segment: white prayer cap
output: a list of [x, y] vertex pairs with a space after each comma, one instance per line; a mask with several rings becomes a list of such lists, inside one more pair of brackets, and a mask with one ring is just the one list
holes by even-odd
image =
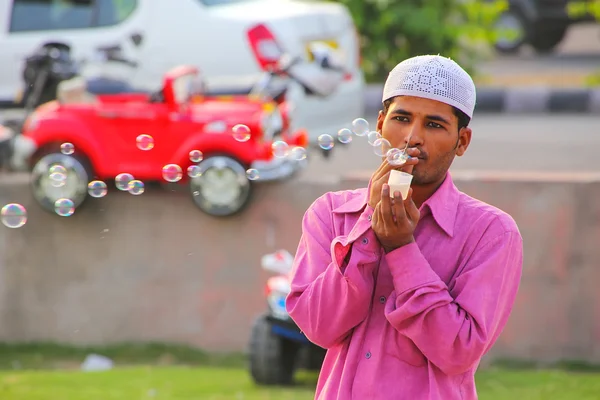
[[476, 92], [475, 85], [470, 75], [451, 59], [437, 55], [423, 55], [407, 59], [397, 65], [389, 74], [384, 86], [383, 95], [383, 102], [391, 98], [401, 95], [419, 97], [439, 101], [455, 107], [462, 111], [472, 119], [476, 98]]

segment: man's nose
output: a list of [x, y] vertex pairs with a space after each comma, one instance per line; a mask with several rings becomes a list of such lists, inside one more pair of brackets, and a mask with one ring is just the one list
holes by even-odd
[[423, 144], [423, 131], [418, 124], [413, 124], [410, 130], [404, 140], [404, 145], [408, 144], [408, 147], [415, 147]]

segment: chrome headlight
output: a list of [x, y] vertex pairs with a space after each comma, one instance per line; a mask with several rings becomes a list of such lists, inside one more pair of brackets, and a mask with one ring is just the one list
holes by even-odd
[[271, 112], [266, 112], [262, 114], [261, 121], [261, 129], [263, 133], [263, 137], [265, 140], [269, 140], [273, 139], [275, 135], [279, 134], [283, 129], [283, 119], [281, 113], [276, 106]]

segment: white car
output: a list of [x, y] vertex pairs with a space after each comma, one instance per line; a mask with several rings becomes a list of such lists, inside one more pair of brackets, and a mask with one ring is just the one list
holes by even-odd
[[312, 42], [321, 41], [338, 48], [343, 55], [347, 73], [344, 81], [333, 95], [323, 98], [307, 94], [298, 86], [291, 86], [288, 97], [294, 105], [292, 118], [295, 128], [307, 128], [312, 141], [322, 133], [335, 134], [364, 112], [363, 97], [364, 79], [360, 64], [359, 38], [353, 21], [347, 8], [339, 3], [302, 0], [93, 0], [0, 0], [0, 99], [0, 103], [17, 101], [23, 90], [22, 72], [24, 59], [45, 42], [62, 42], [71, 46], [73, 55], [78, 60], [92, 59], [96, 48], [109, 45], [120, 45], [128, 57], [140, 65], [128, 74], [129, 81], [135, 88], [143, 90], [156, 90], [166, 70], [180, 64], [192, 64], [199, 67], [209, 89], [219, 91], [253, 86], [266, 66], [277, 61], [281, 50], [292, 54], [308, 57], [307, 46]]

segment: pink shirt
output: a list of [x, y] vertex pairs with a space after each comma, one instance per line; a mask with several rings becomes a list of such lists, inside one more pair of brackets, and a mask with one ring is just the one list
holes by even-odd
[[509, 215], [492, 206], [472, 198], [459, 191], [448, 174], [443, 184], [421, 207], [421, 218], [415, 233], [416, 242], [385, 254], [371, 228], [372, 208], [367, 205], [368, 189], [325, 193], [313, 203], [303, 218], [302, 235], [295, 259], [290, 293], [285, 304], [289, 314], [310, 341], [328, 350], [319, 378], [315, 398], [321, 400], [366, 400], [391, 399], [464, 400], [477, 399], [474, 375], [481, 358], [492, 346], [505, 326], [516, 297], [522, 270], [522, 239], [515, 222]]

